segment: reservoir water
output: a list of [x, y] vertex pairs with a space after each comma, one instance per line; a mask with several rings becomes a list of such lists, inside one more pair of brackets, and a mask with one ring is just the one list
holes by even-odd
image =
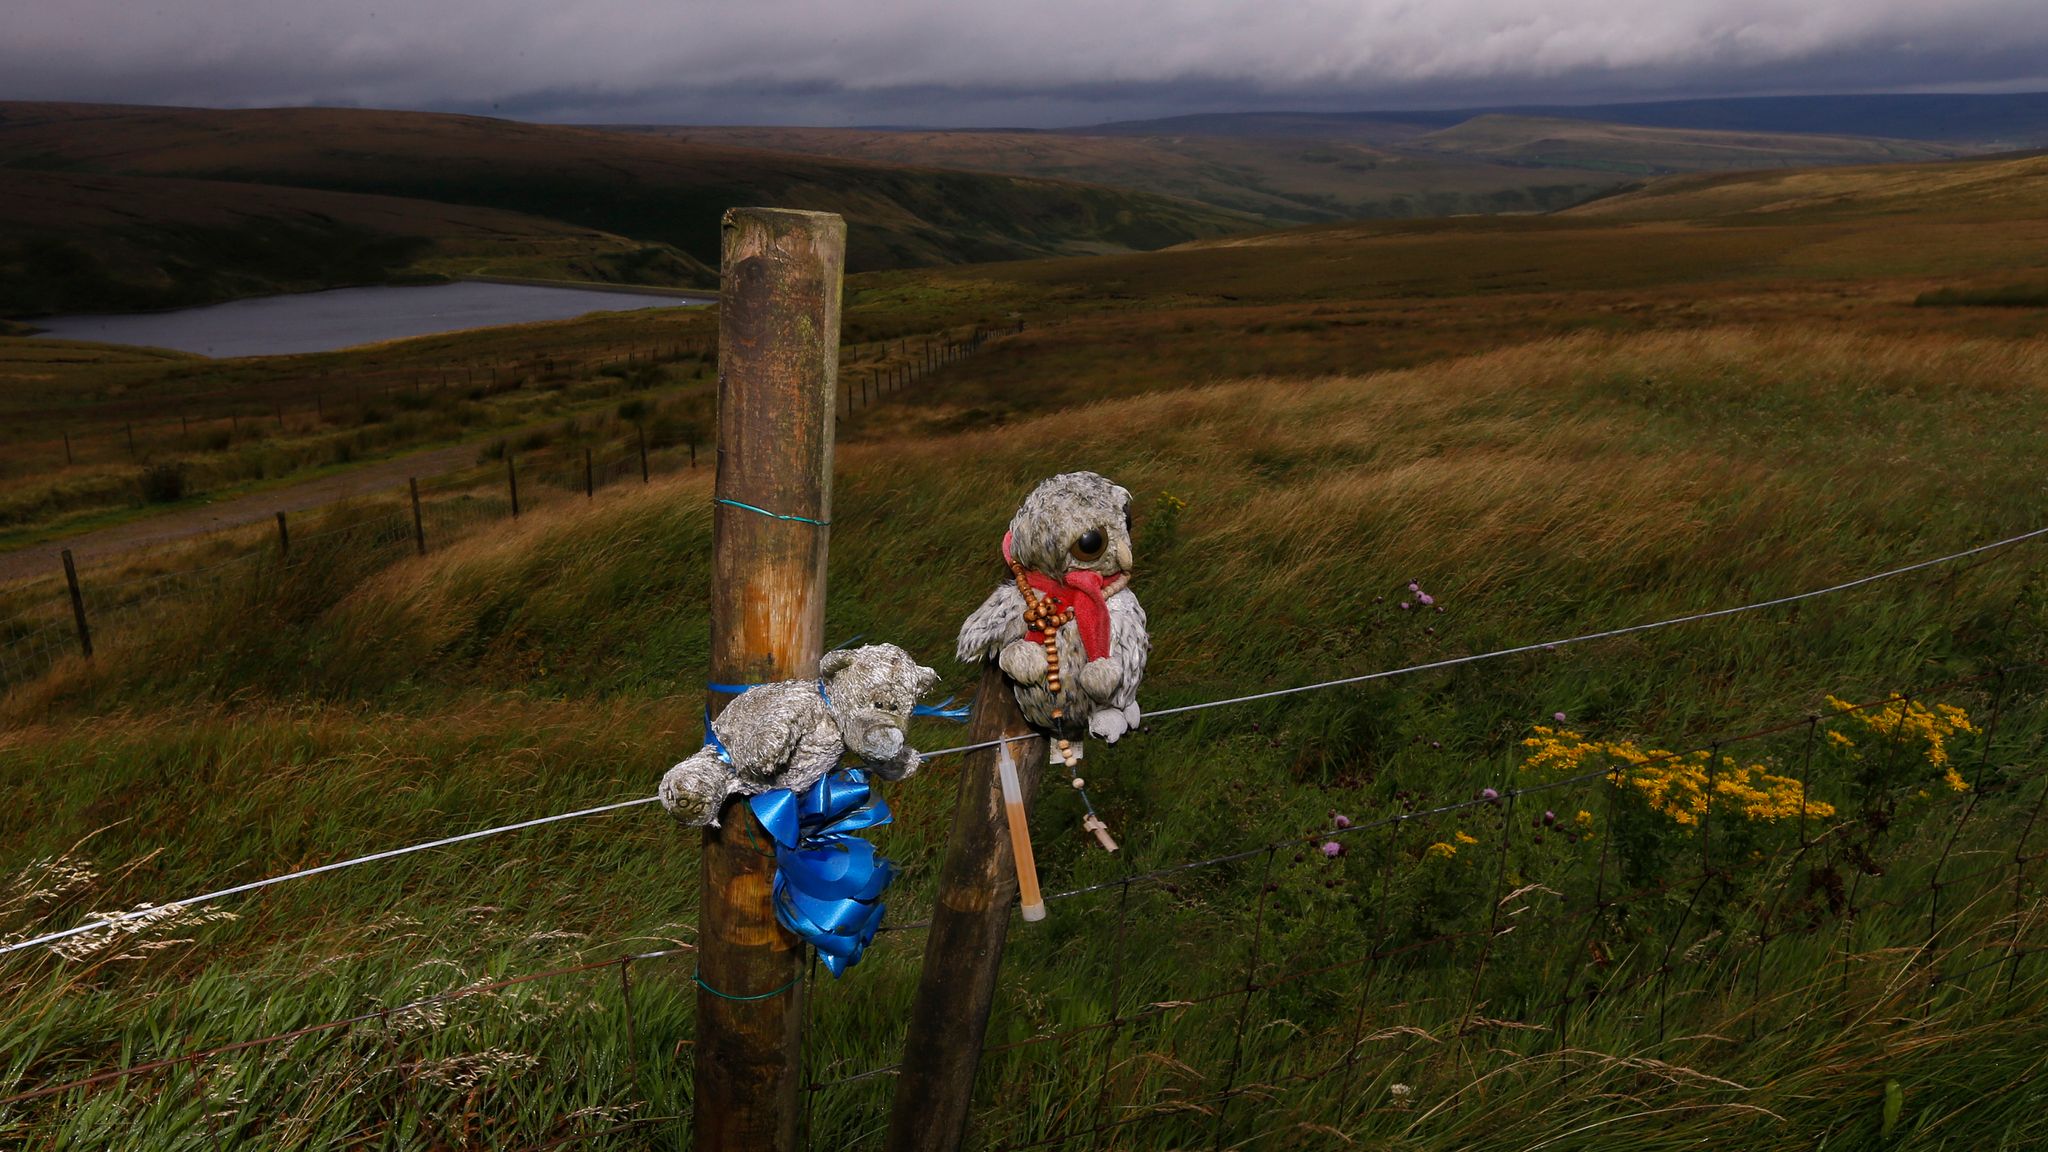
[[462, 329], [571, 318], [593, 312], [710, 304], [713, 297], [685, 297], [616, 291], [472, 282], [425, 286], [373, 286], [256, 298], [161, 313], [61, 316], [34, 320], [33, 325], [51, 337], [163, 348], [219, 357], [308, 353]]

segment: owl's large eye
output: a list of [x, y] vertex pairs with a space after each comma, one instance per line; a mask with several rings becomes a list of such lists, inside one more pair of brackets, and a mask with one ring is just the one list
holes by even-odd
[[1098, 559], [1104, 552], [1107, 541], [1104, 533], [1098, 529], [1090, 529], [1079, 536], [1071, 546], [1070, 553], [1074, 558], [1085, 562]]

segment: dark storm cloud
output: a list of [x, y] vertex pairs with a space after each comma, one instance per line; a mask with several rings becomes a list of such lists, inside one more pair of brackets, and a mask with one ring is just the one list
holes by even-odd
[[661, 4], [630, 0], [176, 0], [0, 0], [0, 97], [223, 105], [330, 103], [479, 110], [542, 119], [1046, 125], [1223, 108], [1342, 108], [1619, 99], [1750, 92], [2042, 86], [2048, 27], [2041, 0], [1424, 0], [904, 0], [746, 0]]

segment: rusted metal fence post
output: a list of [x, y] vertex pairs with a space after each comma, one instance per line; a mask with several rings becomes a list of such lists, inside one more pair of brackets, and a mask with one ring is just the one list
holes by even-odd
[[85, 607], [72, 553], [68, 548], [62, 551], [62, 561], [74, 616], [75, 625], [83, 656], [90, 661], [93, 654], [91, 635]]
[[1018, 881], [998, 765], [1007, 758], [1018, 775], [1028, 814], [1048, 758], [1046, 739], [1025, 721], [1004, 674], [992, 663], [983, 669], [965, 742], [971, 745], [1000, 740], [1005, 743], [967, 753], [960, 770], [956, 806], [891, 1112], [886, 1148], [891, 1152], [951, 1152], [964, 1146], [978, 1062], [986, 1031], [1011, 914], [1018, 898]]
[[[822, 650], [845, 226], [836, 214], [734, 208], [723, 219], [710, 682], [742, 685], [815, 675]], [[698, 1152], [785, 1152], [796, 1148], [801, 1070], [802, 943], [776, 921], [771, 902], [773, 858], [758, 847], [768, 841], [743, 799], [735, 798], [702, 837], [699, 911], [694, 1136]], [[713, 715], [733, 698], [714, 691], [706, 705]]]

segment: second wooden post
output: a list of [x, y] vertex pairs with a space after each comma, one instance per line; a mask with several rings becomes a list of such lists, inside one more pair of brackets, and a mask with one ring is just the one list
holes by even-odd
[[[845, 224], [836, 214], [735, 208], [723, 218], [717, 430], [710, 635], [710, 683], [751, 684], [815, 676], [822, 651]], [[803, 944], [775, 920], [771, 900], [774, 859], [759, 846], [770, 842], [743, 799], [733, 799], [702, 837], [697, 967], [694, 1144], [700, 1152], [782, 1152], [796, 1147], [801, 1065]], [[708, 695], [707, 714], [716, 715], [733, 697], [716, 691]]]
[[983, 669], [966, 738], [967, 743], [1003, 742], [967, 753], [960, 769], [956, 805], [927, 939], [925, 961], [913, 1007], [887, 1135], [887, 1152], [952, 1152], [964, 1146], [978, 1063], [994, 998], [1011, 915], [1018, 902], [1019, 882], [1000, 774], [1005, 758], [1020, 780], [1026, 816], [1049, 757], [1045, 737], [1028, 724], [1003, 673], [992, 662]]

